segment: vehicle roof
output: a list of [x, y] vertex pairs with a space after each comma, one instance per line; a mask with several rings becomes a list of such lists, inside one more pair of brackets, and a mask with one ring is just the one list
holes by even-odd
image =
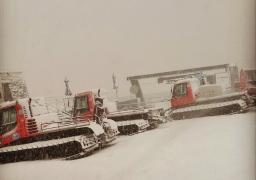
[[0, 109], [5, 109], [16, 105], [16, 101], [7, 101], [0, 104]]
[[81, 92], [76, 94], [75, 97], [84, 96], [84, 95], [93, 94], [93, 92], [91, 91], [84, 91], [86, 92]]
[[178, 80], [173, 84], [176, 84], [188, 82], [198, 81], [198, 79], [193, 77], [191, 78], [187, 78]]

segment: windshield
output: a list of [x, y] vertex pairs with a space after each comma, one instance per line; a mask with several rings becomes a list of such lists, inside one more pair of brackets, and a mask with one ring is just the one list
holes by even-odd
[[0, 111], [0, 134], [5, 134], [5, 133], [10, 131], [15, 128], [16, 124], [16, 113], [15, 108], [8, 108], [10, 109], [5, 109]]
[[174, 86], [173, 95], [175, 97], [177, 97], [186, 96], [187, 92], [187, 83], [179, 83], [181, 84], [177, 84]]
[[85, 96], [81, 97], [77, 97], [76, 99], [75, 106], [75, 111], [76, 113], [74, 114], [78, 115], [87, 111], [88, 111], [89, 108], [88, 105], [87, 97]]

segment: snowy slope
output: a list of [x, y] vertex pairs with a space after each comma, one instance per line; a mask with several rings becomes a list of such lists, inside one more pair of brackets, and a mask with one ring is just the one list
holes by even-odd
[[108, 180], [128, 180], [133, 179], [144, 180], [162, 179], [183, 180], [187, 179], [194, 180], [226, 180], [230, 179], [235, 180], [255, 180], [255, 139], [256, 112], [250, 112], [245, 114], [241, 114], [201, 118], [171, 122], [164, 124], [157, 129], [132, 136], [122, 136], [112, 145], [85, 158], [73, 161], [55, 160], [51, 160], [24, 162], [15, 163], [0, 165], [0, 180], [17, 180], [21, 179], [32, 180], [58, 179], [65, 180], [87, 179]]

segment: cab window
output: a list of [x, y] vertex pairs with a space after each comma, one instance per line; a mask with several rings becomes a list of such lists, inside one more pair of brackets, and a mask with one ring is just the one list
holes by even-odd
[[10, 131], [15, 128], [17, 123], [16, 120], [16, 112], [15, 108], [8, 108], [10, 109], [5, 109], [0, 111], [0, 134], [4, 134]]
[[81, 97], [77, 97], [76, 100], [75, 107], [76, 115], [78, 115], [85, 112], [89, 110], [87, 98], [88, 97], [85, 96]]
[[173, 93], [173, 97], [180, 97], [188, 95], [187, 94], [187, 83], [179, 83], [181, 84], [176, 84], [174, 87]]

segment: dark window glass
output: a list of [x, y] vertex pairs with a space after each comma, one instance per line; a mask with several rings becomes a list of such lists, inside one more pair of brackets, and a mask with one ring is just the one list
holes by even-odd
[[188, 95], [187, 94], [187, 83], [179, 83], [181, 84], [177, 84], [174, 86], [173, 95], [175, 97], [179, 97]]
[[3, 134], [8, 132], [15, 128], [16, 124], [17, 124], [16, 119], [16, 112], [15, 108], [11, 108], [9, 109], [5, 109], [0, 111], [0, 134]]
[[85, 112], [89, 110], [88, 103], [86, 95], [85, 97], [77, 97], [76, 100], [75, 109], [76, 107], [75, 111], [76, 109], [76, 115], [78, 115]]

